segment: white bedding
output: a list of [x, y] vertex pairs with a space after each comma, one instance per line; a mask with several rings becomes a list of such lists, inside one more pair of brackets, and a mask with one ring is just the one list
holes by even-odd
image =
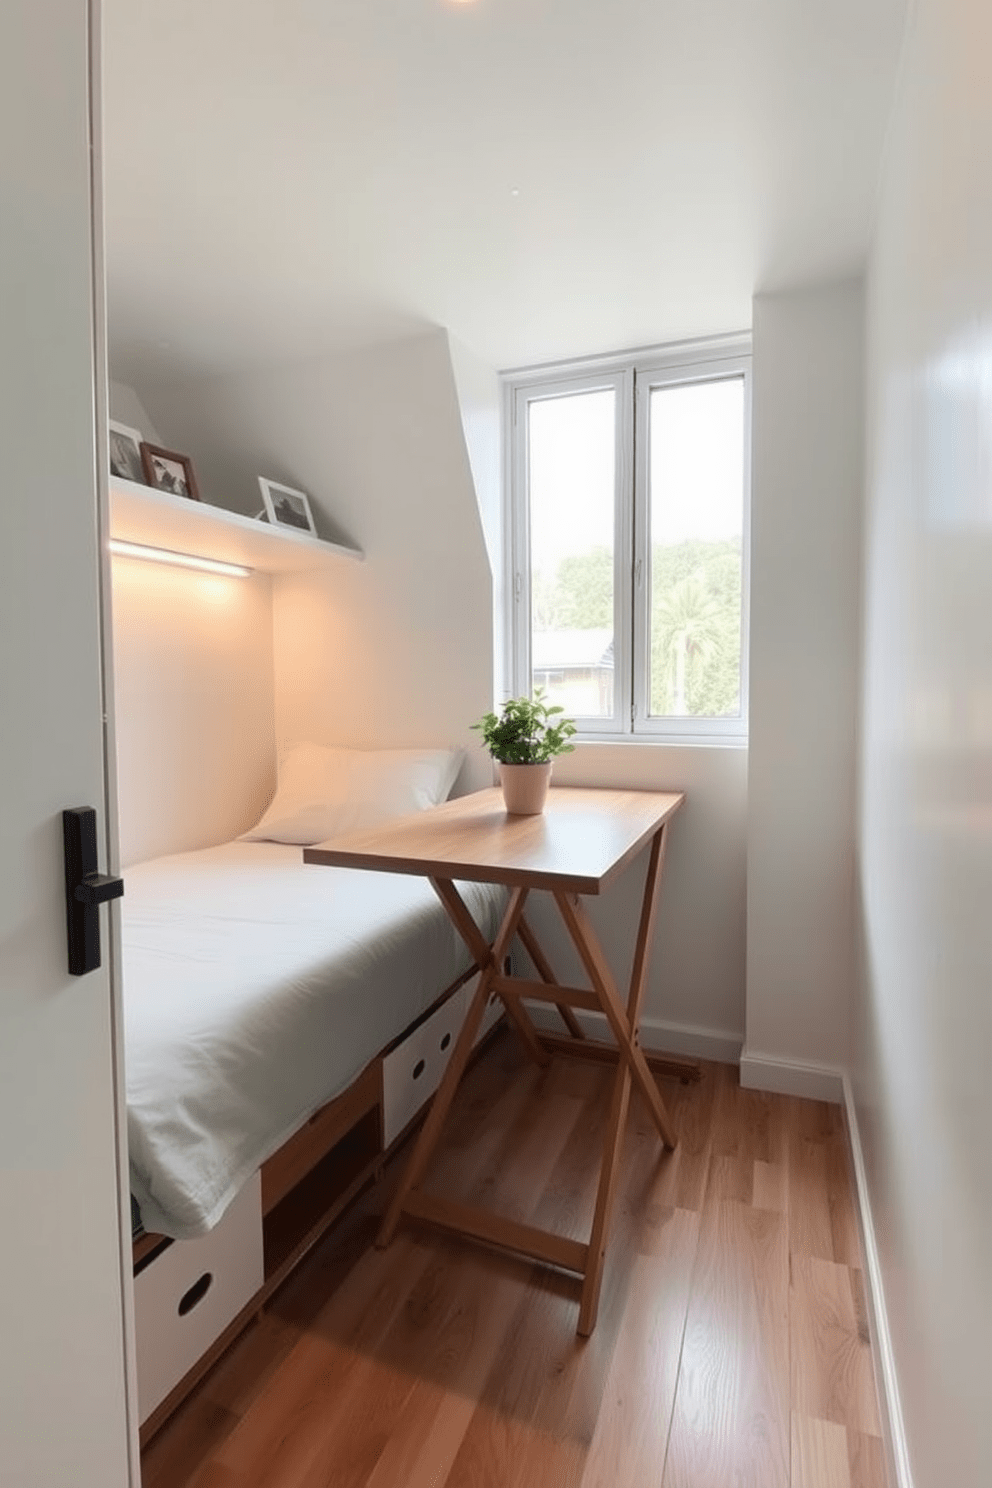
[[[153, 860], [128, 870], [122, 904], [128, 1128], [132, 1186], [146, 1229], [188, 1239], [211, 1229], [245, 1180], [314, 1110], [348, 1086], [363, 1066], [469, 965], [469, 956], [425, 879], [303, 865], [301, 848], [261, 842], [237, 842], [202, 851]], [[461, 892], [484, 931], [491, 939], [506, 891], [486, 885], [464, 884]]]

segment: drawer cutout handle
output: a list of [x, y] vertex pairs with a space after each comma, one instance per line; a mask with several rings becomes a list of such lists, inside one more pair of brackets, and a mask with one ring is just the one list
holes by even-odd
[[451, 1041], [451, 1032], [446, 1032], [440, 1043], [440, 1049], [442, 1052], [446, 1050]]
[[196, 1281], [179, 1300], [177, 1312], [180, 1317], [185, 1317], [203, 1300], [213, 1283], [213, 1277], [212, 1273], [207, 1272]]
[[425, 1061], [422, 1057], [413, 1068], [412, 1077], [415, 1080], [419, 1079], [423, 1073], [425, 1068]]

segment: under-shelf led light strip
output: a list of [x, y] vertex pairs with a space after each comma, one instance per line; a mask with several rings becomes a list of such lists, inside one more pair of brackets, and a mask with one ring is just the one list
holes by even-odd
[[190, 568], [199, 571], [227, 576], [248, 577], [255, 571], [249, 567], [162, 548], [129, 542], [111, 538], [109, 548], [112, 554], [165, 564]]

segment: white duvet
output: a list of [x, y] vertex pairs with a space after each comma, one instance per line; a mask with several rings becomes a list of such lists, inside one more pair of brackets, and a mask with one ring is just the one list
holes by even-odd
[[[270, 843], [237, 843], [151, 861], [127, 870], [122, 904], [128, 1129], [132, 1186], [146, 1230], [191, 1239], [213, 1227], [245, 1180], [314, 1110], [344, 1089], [367, 1063], [469, 965], [469, 957], [426, 879], [303, 865], [301, 848]], [[505, 891], [481, 884], [459, 886], [485, 934], [492, 938]]]

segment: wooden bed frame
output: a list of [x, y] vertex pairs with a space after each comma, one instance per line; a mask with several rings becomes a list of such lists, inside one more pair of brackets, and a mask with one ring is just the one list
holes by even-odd
[[[256, 1317], [270, 1297], [364, 1187], [380, 1176], [386, 1159], [421, 1124], [434, 1098], [430, 1095], [410, 1122], [386, 1147], [384, 1140], [383, 1099], [384, 1059], [476, 974], [474, 966], [444, 991], [415, 1021], [380, 1051], [344, 1092], [320, 1108], [261, 1166], [261, 1184], [264, 1284], [139, 1428], [143, 1447], [240, 1333]], [[133, 1243], [133, 1274], [137, 1275], [170, 1245], [184, 1243], [159, 1235], [142, 1233]], [[502, 1023], [502, 1017], [476, 1047], [472, 1056], [476, 1058]]]

